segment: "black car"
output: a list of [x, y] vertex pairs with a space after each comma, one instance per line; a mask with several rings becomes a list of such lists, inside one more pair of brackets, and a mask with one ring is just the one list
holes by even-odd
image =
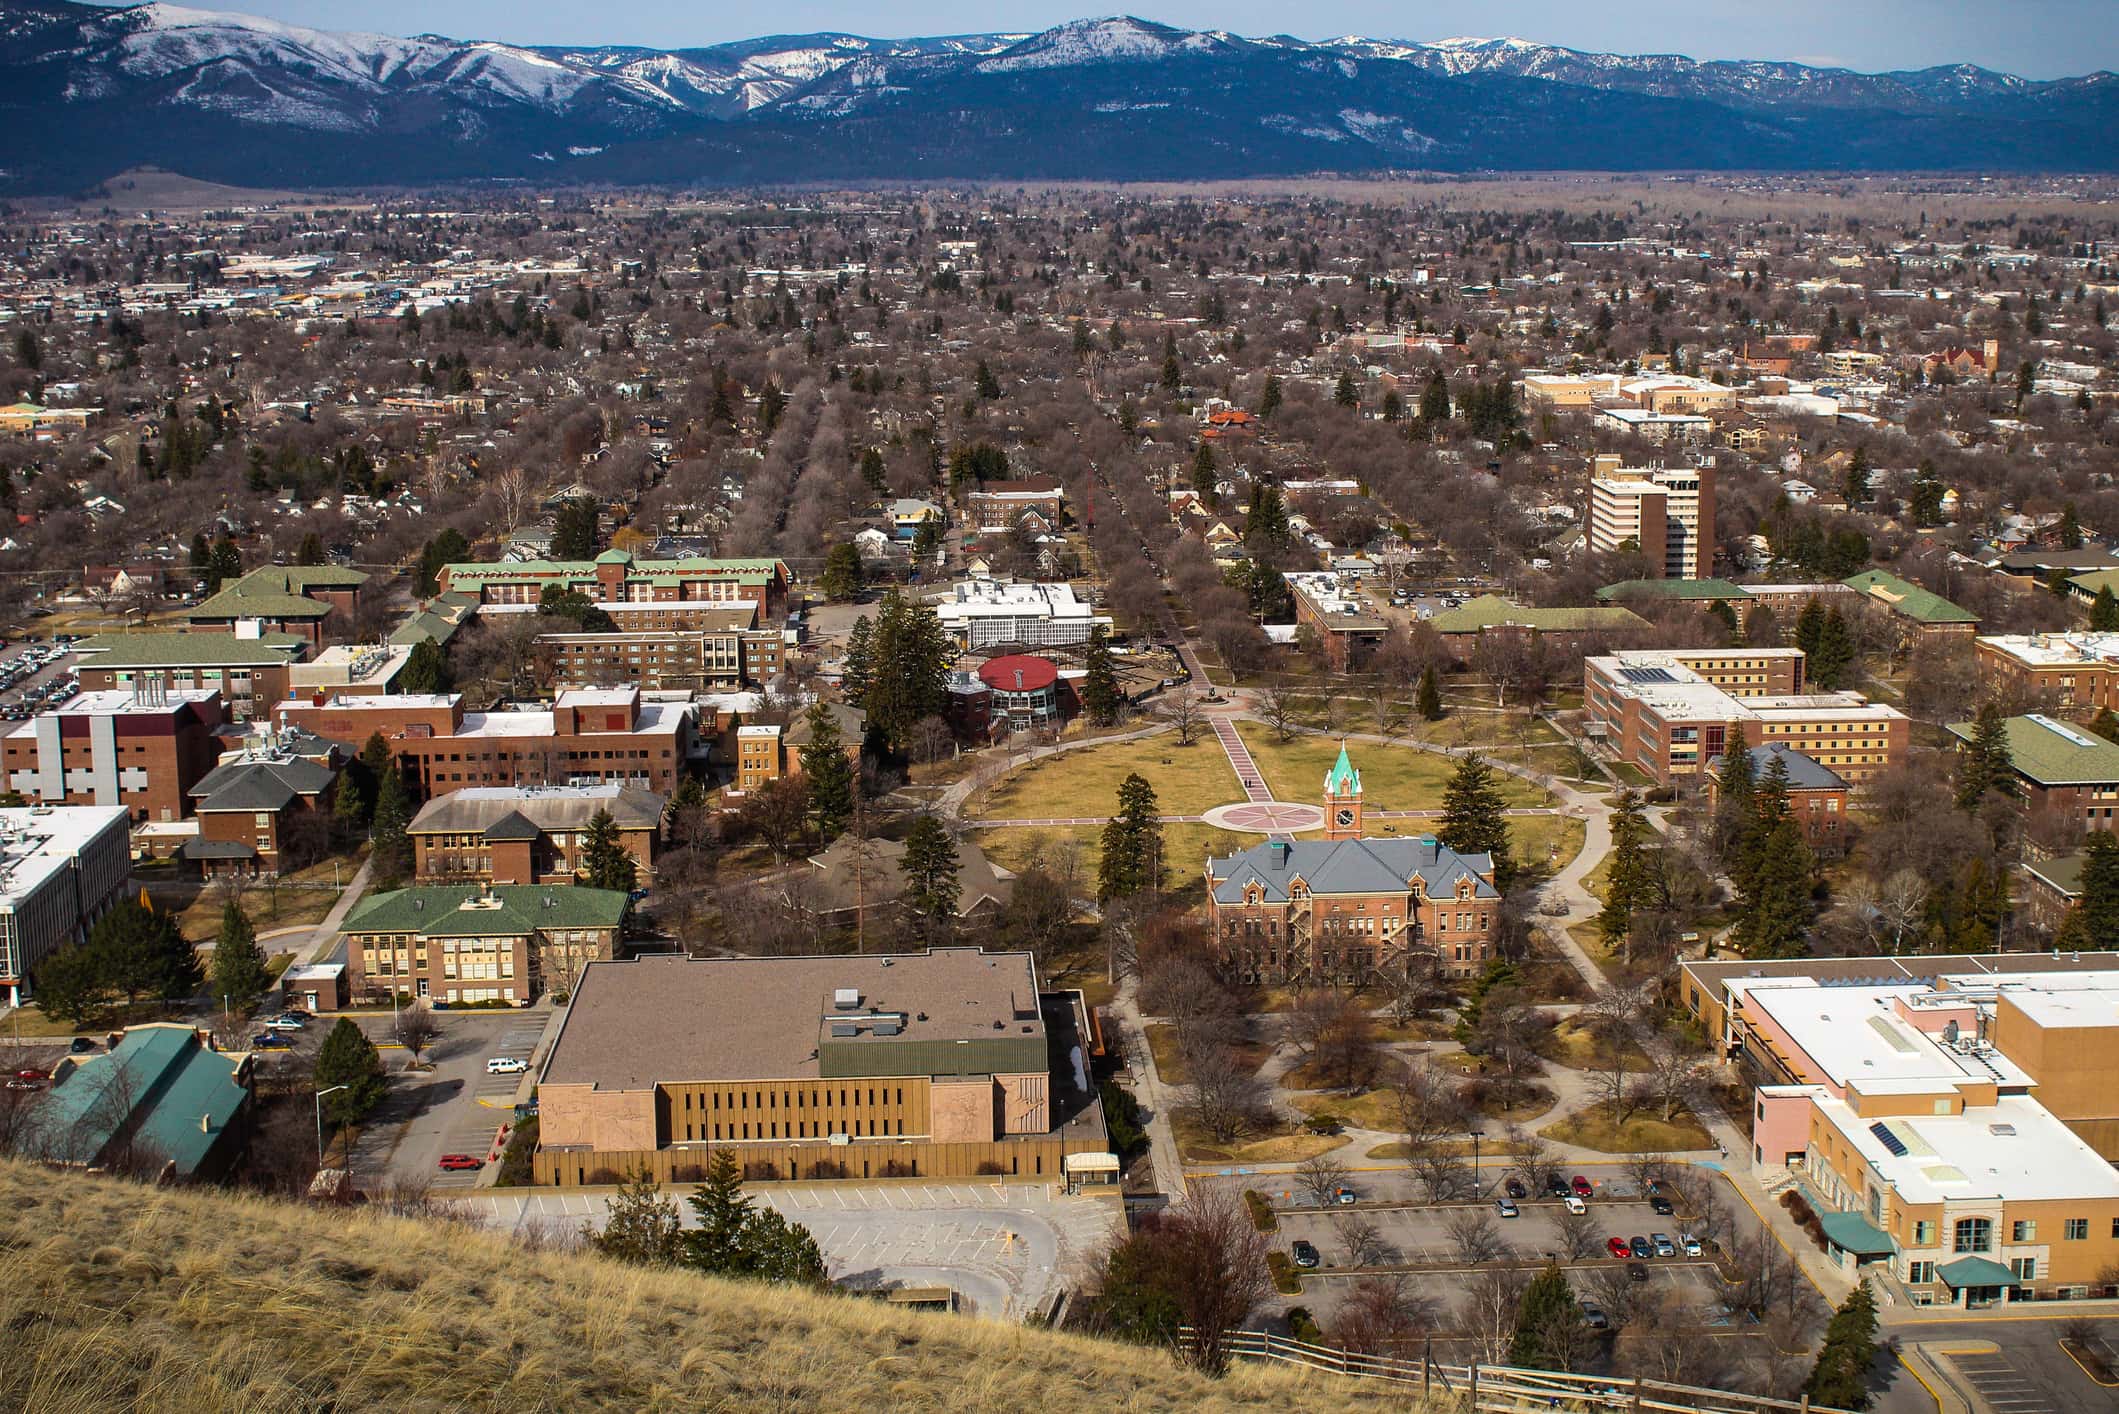
[[1645, 1282], [1650, 1278], [1646, 1265], [1640, 1262], [1630, 1262], [1627, 1268], [1628, 1277], [1633, 1281], [1640, 1282]]
[[1657, 1215], [1673, 1215], [1674, 1207], [1668, 1198], [1659, 1194], [1650, 1198], [1650, 1206]]
[[1564, 1178], [1554, 1174], [1548, 1178], [1547, 1188], [1548, 1196], [1555, 1199], [1564, 1199], [1572, 1194], [1572, 1189]]
[[1515, 1178], [1511, 1178], [1506, 1181], [1505, 1190], [1509, 1197], [1520, 1200], [1527, 1198], [1528, 1191], [1523, 1182]]
[[1654, 1256], [1654, 1249], [1646, 1237], [1636, 1235], [1631, 1238], [1629, 1245], [1631, 1255], [1638, 1259], [1646, 1259]]
[[69, 1054], [79, 1055], [95, 1051], [96, 1044], [92, 1039], [85, 1037], [74, 1037], [69, 1046]]
[[1307, 1240], [1298, 1239], [1292, 1245], [1292, 1259], [1295, 1266], [1302, 1269], [1314, 1269], [1320, 1265], [1320, 1256], [1316, 1247]]

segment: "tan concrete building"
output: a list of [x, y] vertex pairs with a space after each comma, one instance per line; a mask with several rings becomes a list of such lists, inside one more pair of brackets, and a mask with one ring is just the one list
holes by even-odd
[[1884, 1266], [1917, 1304], [1967, 1304], [2112, 1295], [2119, 1254], [2119, 1085], [2119, 954], [1837, 959], [1781, 963], [1685, 964], [1680, 975], [1685, 1004], [1757, 1083], [1752, 1116], [1754, 1166], [1769, 1183], [1790, 1174], [1821, 1217], [1831, 1254], [1846, 1267]]
[[659, 954], [587, 968], [539, 1079], [538, 1183], [565, 1185], [604, 1183], [643, 1169], [664, 1181], [694, 1181], [717, 1149], [731, 1152], [752, 1178], [851, 1179], [981, 1175], [1039, 1181], [1058, 1177], [1064, 1155], [1108, 1149], [1100, 1107], [1066, 1058], [1085, 1042], [1087, 1022], [1078, 993], [1042, 994], [1030, 955], [959, 948], [898, 955], [708, 959]]
[[1700, 579], [1712, 575], [1715, 486], [1713, 468], [1619, 470], [1595, 476], [1591, 481], [1586, 531], [1588, 548], [1601, 553], [1615, 553], [1631, 545], [1647, 559], [1651, 578]]
[[1975, 660], [1981, 677], [2014, 700], [2047, 703], [2061, 712], [2087, 717], [2106, 707], [2119, 707], [2119, 633], [2071, 632], [1982, 636], [1975, 639]]

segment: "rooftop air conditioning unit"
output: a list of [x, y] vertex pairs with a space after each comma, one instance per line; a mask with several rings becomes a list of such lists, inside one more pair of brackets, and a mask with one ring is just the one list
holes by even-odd
[[839, 988], [833, 993], [833, 1004], [835, 1009], [846, 1010], [860, 1006], [861, 994], [858, 988]]

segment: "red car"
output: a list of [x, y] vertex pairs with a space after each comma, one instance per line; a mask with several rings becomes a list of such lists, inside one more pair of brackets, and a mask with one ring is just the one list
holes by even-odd
[[26, 1067], [15, 1072], [16, 1078], [28, 1081], [43, 1081], [50, 1079], [49, 1072], [33, 1067]]
[[484, 1160], [476, 1156], [458, 1153], [445, 1155], [439, 1160], [439, 1167], [443, 1170], [450, 1171], [477, 1170], [483, 1167]]
[[1625, 1239], [1618, 1237], [1613, 1237], [1608, 1240], [1607, 1247], [1610, 1255], [1616, 1258], [1626, 1258], [1630, 1256], [1630, 1248], [1628, 1243]]
[[1583, 1176], [1578, 1174], [1572, 1177], [1571, 1186], [1574, 1193], [1579, 1197], [1586, 1199], [1592, 1196], [1592, 1184]]

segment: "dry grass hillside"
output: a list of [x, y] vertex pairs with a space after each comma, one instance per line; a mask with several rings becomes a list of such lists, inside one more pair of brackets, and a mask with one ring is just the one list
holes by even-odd
[[120, 1409], [187, 1411], [541, 1409], [1223, 1410], [1253, 1407], [1292, 1411], [1382, 1407], [1381, 1399], [1329, 1377], [1250, 1368], [1210, 1381], [1155, 1351], [950, 1317], [896, 1312], [850, 1298], [788, 1293], [674, 1273], [642, 1273], [584, 1254], [528, 1250], [468, 1228], [354, 1211], [328, 1212], [204, 1191], [157, 1191], [109, 1180], [65, 1178], [9, 1161], [0, 1172], [0, 1407], [52, 1414]]

